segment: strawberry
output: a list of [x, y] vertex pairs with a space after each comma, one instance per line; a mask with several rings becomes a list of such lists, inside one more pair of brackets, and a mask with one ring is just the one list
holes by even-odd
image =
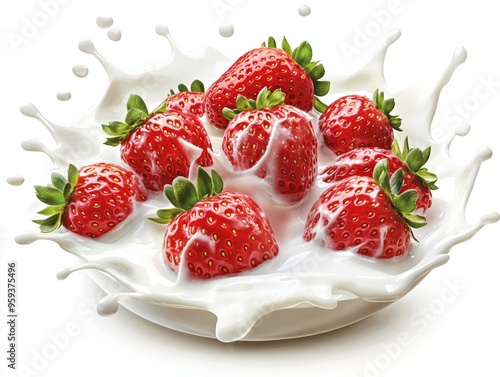
[[401, 121], [399, 117], [390, 114], [395, 105], [394, 99], [384, 99], [384, 93], [376, 90], [372, 99], [359, 95], [350, 95], [344, 96], [332, 102], [320, 116], [318, 122], [319, 129], [323, 137], [324, 144], [337, 155], [344, 153], [355, 148], [376, 147], [390, 149], [394, 138], [394, 130], [400, 131]]
[[171, 183], [176, 176], [188, 176], [192, 163], [202, 166], [209, 166], [214, 162], [209, 152], [213, 147], [201, 120], [192, 113], [184, 111], [167, 110], [165, 101], [155, 110], [149, 114], [146, 105], [141, 97], [133, 94], [129, 97], [125, 122], [111, 122], [107, 125], [102, 125], [104, 132], [111, 136], [104, 144], [112, 146], [121, 146], [121, 159], [137, 173], [149, 191], [161, 191], [165, 184]]
[[35, 186], [36, 195], [41, 201], [49, 206], [42, 210], [38, 214], [49, 216], [44, 219], [32, 221], [40, 225], [41, 232], [48, 233], [56, 230], [63, 226], [70, 231], [86, 237], [97, 238], [114, 229], [134, 212], [134, 202], [144, 202], [147, 198], [147, 191], [136, 176], [131, 171], [115, 164], [107, 163], [97, 163], [84, 166], [78, 170], [73, 164], [69, 165], [67, 178], [56, 172], [51, 174], [51, 186]]
[[249, 196], [239, 193], [223, 190], [222, 178], [213, 170], [210, 175], [200, 167], [196, 187], [192, 182], [183, 177], [176, 178], [172, 185], [166, 185], [164, 191], [166, 196], [175, 207], [156, 211], [159, 217], [150, 219], [167, 225], [162, 249], [166, 265], [178, 273], [181, 265], [187, 267], [191, 275], [203, 279], [207, 279], [222, 275], [235, 274], [253, 268], [277, 255], [279, 248], [269, 221], [259, 206]]
[[399, 146], [398, 140], [394, 140], [391, 150], [376, 147], [370, 148], [357, 148], [340, 155], [334, 162], [326, 167], [320, 174], [323, 181], [327, 183], [340, 180], [347, 177], [356, 175], [372, 177], [375, 166], [378, 162], [384, 159], [388, 159], [389, 174], [395, 173], [398, 169], [402, 169], [404, 173], [402, 191], [409, 189], [416, 189], [418, 194], [416, 208], [425, 212], [432, 204], [432, 194], [431, 190], [437, 189], [436, 183], [437, 179], [436, 175], [430, 172], [424, 167], [430, 156], [431, 150], [430, 146], [424, 150], [409, 147], [408, 138], [405, 138], [403, 149]]
[[229, 121], [221, 114], [224, 108], [236, 109], [236, 100], [238, 95], [255, 100], [261, 89], [266, 87], [270, 90], [280, 89], [286, 94], [285, 103], [296, 107], [308, 113], [313, 107], [322, 112], [326, 106], [315, 96], [324, 96], [329, 92], [330, 82], [320, 80], [325, 74], [324, 66], [312, 61], [312, 48], [307, 41], [302, 42], [296, 49], [292, 50], [286, 39], [284, 37], [281, 49], [276, 47], [276, 41], [270, 36], [267, 47], [265, 43], [260, 47], [249, 51], [238, 58], [229, 69], [218, 78], [209, 88], [206, 93], [205, 109], [209, 122], [216, 128], [225, 129]]
[[179, 92], [175, 92], [171, 90], [165, 101], [167, 105], [167, 110], [185, 111], [190, 112], [199, 117], [201, 117], [205, 114], [204, 107], [205, 92], [203, 82], [196, 80], [191, 84], [190, 88], [182, 84], [178, 85]]
[[306, 113], [292, 106], [284, 104], [284, 95], [279, 89], [273, 92], [263, 88], [260, 92], [256, 101], [249, 100], [240, 95], [237, 100], [238, 108], [234, 110], [225, 109], [224, 113], [228, 118], [232, 118], [224, 134], [222, 142], [222, 150], [235, 171], [245, 171], [254, 168], [252, 173], [268, 182], [273, 194], [279, 194], [281, 198], [290, 203], [294, 203], [304, 199], [312, 186], [317, 173], [317, 140], [311, 119]]
[[408, 190], [399, 194], [403, 181], [403, 170], [399, 169], [389, 179], [387, 159], [380, 161], [375, 168], [373, 177], [359, 176], [351, 176], [334, 183], [324, 191], [313, 205], [307, 217], [303, 236], [306, 241], [317, 239], [321, 246], [337, 251], [349, 250], [367, 256], [377, 258], [391, 258], [404, 256], [409, 250], [412, 233], [411, 227], [419, 228], [427, 224], [424, 217], [414, 213], [417, 194], [416, 190]]

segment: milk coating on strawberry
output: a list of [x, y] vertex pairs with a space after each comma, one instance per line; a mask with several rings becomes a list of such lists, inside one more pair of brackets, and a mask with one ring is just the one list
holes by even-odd
[[271, 91], [264, 87], [259, 93], [256, 100], [249, 100], [242, 96], [238, 96], [236, 109], [232, 110], [225, 108], [224, 115], [231, 119], [222, 139], [222, 151], [236, 173], [245, 174], [253, 174], [263, 179], [271, 187], [271, 195], [283, 203], [296, 203], [304, 199], [310, 191], [316, 177], [318, 168], [318, 145], [313, 124], [310, 116], [304, 112], [294, 107], [284, 103], [285, 94], [280, 90]]
[[[102, 126], [103, 130], [110, 136], [105, 144], [112, 146], [120, 146], [121, 159], [135, 171], [148, 189], [152, 191], [162, 191], [165, 184], [169, 184], [178, 176], [188, 176], [192, 165], [209, 166], [213, 163], [212, 157], [209, 152], [212, 148], [211, 141], [202, 122], [199, 117], [190, 112], [185, 111], [167, 110], [167, 104], [165, 100], [154, 112], [149, 113], [143, 99], [136, 95], [130, 95], [127, 105], [127, 114], [125, 122], [111, 122]], [[192, 151], [197, 150], [197, 154]]]
[[36, 194], [40, 201], [49, 205], [38, 213], [47, 217], [43, 219], [32, 220], [39, 225], [42, 232], [47, 233], [57, 230], [62, 226], [72, 232], [86, 237], [97, 238], [114, 229], [134, 212], [135, 202], [142, 202], [147, 200], [148, 196], [147, 191], [138, 178], [130, 170], [115, 164], [102, 162], [83, 166], [79, 170], [73, 165], [69, 165], [67, 178], [55, 171], [51, 176], [51, 186], [35, 186]]
[[237, 192], [223, 191], [223, 184], [219, 175], [213, 169], [211, 177], [200, 167], [196, 186], [185, 178], [179, 177], [170, 185], [165, 186], [165, 193], [174, 207], [156, 212], [159, 217], [151, 219], [159, 223], [167, 224], [162, 251], [166, 265], [177, 273], [183, 265], [191, 275], [203, 279], [209, 279], [218, 276], [234, 274], [254, 268], [277, 255], [280, 250], [271, 226], [265, 214], [255, 201], [248, 196]]
[[273, 38], [269, 38], [268, 45], [264, 44], [260, 47], [247, 52], [237, 59], [229, 69], [209, 87], [206, 93], [205, 108], [208, 120], [215, 128], [224, 129], [228, 126], [228, 121], [222, 114], [224, 108], [235, 109], [237, 96], [241, 95], [249, 99], [256, 99], [260, 91], [265, 87], [271, 90], [281, 89], [286, 96], [285, 103], [307, 112], [315, 108], [321, 112], [326, 107], [317, 97], [326, 95], [329, 91], [330, 82], [319, 80], [324, 76], [325, 72], [323, 65], [312, 61], [312, 48], [307, 41], [302, 42], [296, 49], [292, 50], [287, 40], [283, 38], [282, 48], [276, 47], [276, 42]]
[[412, 232], [411, 227], [419, 228], [427, 224], [424, 217], [414, 213], [417, 194], [415, 190], [408, 190], [400, 194], [404, 174], [401, 169], [395, 172], [389, 180], [388, 165], [387, 160], [381, 160], [374, 170], [373, 177], [359, 176], [351, 176], [334, 183], [324, 191], [313, 205], [307, 217], [303, 237], [307, 241], [315, 240], [323, 247], [337, 251], [349, 250], [356, 253], [375, 258], [400, 258], [408, 253]]

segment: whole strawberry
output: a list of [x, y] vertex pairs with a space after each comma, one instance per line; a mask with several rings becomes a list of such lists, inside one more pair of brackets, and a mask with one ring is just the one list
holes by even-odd
[[376, 166], [373, 177], [357, 176], [352, 176], [334, 183], [322, 193], [310, 210], [306, 222], [303, 236], [306, 241], [316, 240], [322, 246], [337, 251], [349, 250], [356, 253], [376, 258], [391, 258], [404, 256], [409, 250], [412, 233], [410, 226], [417, 228], [426, 225], [424, 217], [414, 213], [417, 194], [416, 190], [408, 190], [399, 194], [403, 179], [403, 173], [401, 169], [397, 171], [389, 178], [387, 160], [382, 160]]
[[147, 192], [137, 177], [130, 171], [118, 165], [109, 163], [97, 163], [84, 166], [79, 170], [73, 165], [69, 165], [67, 178], [55, 172], [51, 176], [51, 186], [35, 186], [36, 196], [49, 206], [37, 213], [48, 216], [44, 219], [32, 221], [40, 225], [41, 232], [48, 233], [56, 230], [63, 226], [70, 231], [83, 236], [93, 238], [99, 237], [114, 229], [134, 212], [134, 202], [141, 202], [147, 200]]
[[294, 203], [304, 199], [312, 186], [317, 173], [317, 140], [311, 119], [306, 113], [294, 107], [283, 103], [284, 95], [279, 89], [273, 92], [265, 88], [260, 91], [256, 101], [249, 100], [242, 96], [237, 99], [238, 108], [234, 111], [225, 108], [224, 113], [228, 118], [232, 118], [224, 134], [222, 142], [222, 150], [235, 171], [245, 171], [253, 169], [252, 173], [265, 180], [271, 187], [271, 192], [278, 195], [283, 202]]
[[181, 265], [188, 269], [191, 275], [204, 279], [225, 275], [236, 274], [253, 268], [277, 255], [279, 248], [269, 221], [259, 206], [249, 197], [243, 194], [227, 191], [223, 192], [223, 184], [219, 175], [213, 169], [211, 176], [200, 167], [196, 186], [184, 177], [175, 178], [173, 185], [165, 185], [165, 195], [175, 207], [157, 211], [158, 217], [150, 220], [168, 224], [164, 237], [163, 250], [164, 260], [167, 266], [178, 273]]
[[213, 161], [209, 151], [213, 147], [201, 120], [192, 113], [184, 111], [167, 110], [165, 101], [155, 110], [150, 115], [142, 98], [134, 94], [129, 97], [125, 122], [111, 122], [106, 125], [102, 125], [103, 131], [112, 136], [104, 143], [111, 146], [120, 146], [121, 159], [136, 172], [147, 188], [152, 191], [162, 191], [165, 184], [170, 184], [176, 176], [188, 176], [192, 163], [201, 166], [211, 166]]
[[166, 101], [166, 110], [185, 111], [189, 112], [201, 118], [205, 113], [204, 107], [205, 91], [203, 83], [198, 80], [194, 80], [189, 88], [181, 83], [178, 87], [179, 92], [175, 92], [171, 90], [165, 101]]
[[394, 99], [384, 99], [384, 93], [376, 90], [372, 99], [359, 95], [350, 95], [344, 96], [332, 102], [320, 116], [318, 122], [319, 129], [323, 137], [324, 144], [337, 155], [341, 154], [356, 148], [376, 147], [390, 149], [394, 138], [394, 130], [400, 131], [401, 119], [390, 114], [395, 105]]
[[329, 183], [343, 179], [350, 176], [366, 176], [371, 177], [377, 163], [384, 159], [388, 160], [389, 175], [400, 169], [404, 170], [403, 183], [401, 191], [405, 191], [409, 189], [415, 189], [418, 195], [416, 203], [416, 208], [425, 212], [432, 204], [432, 190], [437, 189], [436, 183], [437, 179], [436, 175], [430, 172], [424, 167], [430, 156], [431, 150], [430, 146], [424, 150], [409, 147], [408, 138], [405, 138], [404, 144], [402, 150], [397, 140], [394, 140], [391, 150], [376, 147], [370, 148], [357, 148], [340, 155], [336, 160], [325, 168], [320, 174], [323, 181]]
[[323, 111], [326, 106], [315, 96], [324, 96], [329, 92], [330, 82], [319, 80], [325, 75], [324, 66], [312, 61], [312, 49], [309, 43], [304, 41], [293, 51], [284, 37], [281, 49], [276, 47], [276, 41], [271, 37], [268, 42], [260, 47], [247, 52], [237, 59], [234, 64], [213, 83], [206, 92], [205, 109], [209, 122], [216, 128], [225, 129], [229, 121], [221, 114], [224, 108], [236, 109], [236, 100], [238, 95], [255, 100], [261, 89], [265, 87], [271, 90], [281, 89], [286, 96], [285, 103], [296, 107], [307, 112], [315, 108], [319, 111]]

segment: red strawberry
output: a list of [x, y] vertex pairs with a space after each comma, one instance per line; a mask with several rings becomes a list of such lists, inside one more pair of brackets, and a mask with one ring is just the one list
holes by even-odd
[[235, 171], [244, 171], [256, 167], [253, 173], [270, 184], [273, 193], [279, 194], [285, 201], [293, 203], [304, 199], [311, 187], [317, 174], [317, 141], [310, 117], [302, 111], [289, 105], [283, 104], [284, 94], [279, 90], [272, 92], [265, 88], [260, 91], [256, 101], [248, 100], [242, 96], [237, 97], [238, 108], [235, 112], [227, 109], [224, 112], [231, 120], [224, 134], [222, 142], [222, 150], [233, 167]]
[[177, 272], [181, 264], [188, 268], [191, 274], [203, 279], [211, 278], [222, 275], [234, 274], [253, 268], [277, 255], [279, 250], [273, 231], [267, 218], [260, 207], [248, 196], [235, 192], [223, 191], [223, 184], [219, 175], [214, 170], [211, 177], [200, 167], [197, 186], [184, 177], [175, 178], [173, 185], [165, 185], [165, 194], [175, 208], [159, 210], [154, 221], [168, 224], [164, 237], [163, 252], [166, 265]]
[[326, 106], [314, 96], [322, 96], [327, 94], [331, 83], [324, 81], [319, 81], [324, 75], [325, 71], [323, 66], [317, 62], [312, 62], [312, 49], [309, 43], [305, 41], [293, 51], [285, 38], [283, 40], [282, 49], [276, 47], [276, 43], [273, 38], [269, 38], [268, 45], [263, 45], [244, 54], [218, 79], [208, 89], [206, 95], [205, 109], [209, 122], [215, 127], [225, 130], [229, 121], [221, 114], [224, 108], [236, 109], [236, 101], [238, 94], [250, 99], [255, 99], [262, 88], [266, 87], [270, 90], [281, 89], [286, 96], [285, 103], [296, 107], [308, 113], [313, 107], [322, 112]]
[[417, 190], [418, 196], [416, 204], [416, 208], [425, 212], [432, 204], [432, 194], [431, 190], [437, 189], [436, 183], [437, 179], [436, 175], [430, 172], [424, 167], [430, 156], [431, 150], [430, 146], [423, 151], [417, 148], [409, 148], [408, 139], [405, 138], [403, 149], [401, 149], [397, 140], [394, 140], [392, 150], [384, 149], [376, 147], [370, 148], [357, 148], [340, 155], [333, 163], [329, 165], [321, 172], [322, 180], [328, 183], [340, 180], [347, 177], [356, 175], [372, 177], [375, 166], [378, 162], [384, 159], [388, 159], [389, 174], [392, 174], [399, 169], [403, 170], [404, 174], [402, 190], [413, 189]]
[[374, 94], [372, 99], [359, 95], [350, 95], [342, 97], [331, 103], [320, 116], [318, 123], [319, 129], [323, 137], [324, 144], [337, 155], [339, 155], [355, 148], [376, 147], [390, 149], [394, 138], [394, 129], [400, 131], [401, 119], [390, 114], [395, 105], [394, 99], [384, 99], [384, 93], [377, 90]]
[[167, 104], [167, 110], [185, 111], [190, 112], [199, 117], [201, 117], [205, 114], [204, 105], [205, 94], [204, 86], [202, 82], [198, 80], [194, 80], [189, 89], [186, 86], [182, 84], [178, 86], [179, 92], [175, 93], [172, 89], [165, 100]]
[[357, 253], [376, 258], [387, 258], [400, 257], [406, 254], [410, 245], [411, 227], [420, 227], [426, 225], [425, 218], [414, 213], [417, 194], [415, 190], [408, 190], [399, 195], [403, 179], [403, 170], [397, 170], [389, 181], [387, 160], [382, 160], [377, 164], [373, 177], [355, 176], [349, 177], [334, 183], [322, 193], [311, 209], [308, 215], [303, 236], [306, 241], [317, 239], [322, 246], [337, 251], [350, 250]]
[[[201, 120], [190, 112], [180, 111], [165, 111], [166, 101], [150, 114], [142, 98], [136, 95], [131, 95], [127, 104], [128, 111], [125, 122], [111, 122], [107, 125], [102, 125], [103, 130], [112, 137], [108, 138], [105, 144], [113, 146], [121, 145], [121, 158], [126, 163], [138, 174], [148, 189], [152, 191], [161, 191], [165, 184], [171, 183], [176, 176], [188, 176], [191, 165], [195, 163], [201, 166], [209, 166], [214, 162], [209, 152], [212, 148], [211, 142]], [[192, 156], [198, 150], [192, 147], [200, 148], [201, 155]]]
[[134, 202], [141, 202], [147, 200], [147, 192], [137, 177], [130, 171], [120, 166], [109, 163], [97, 163], [82, 167], [79, 171], [74, 165], [69, 165], [67, 179], [58, 173], [53, 173], [51, 177], [52, 186], [35, 186], [36, 194], [39, 199], [49, 206], [38, 213], [49, 217], [41, 220], [32, 220], [40, 226], [40, 230], [45, 233], [51, 232], [63, 226], [70, 231], [87, 237], [96, 238], [114, 229], [119, 224], [129, 217], [134, 210]]

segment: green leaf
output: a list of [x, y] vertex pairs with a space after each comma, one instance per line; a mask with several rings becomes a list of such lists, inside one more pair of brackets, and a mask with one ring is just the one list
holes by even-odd
[[279, 89], [278, 89], [274, 91], [268, 96], [267, 102], [267, 106], [272, 107], [280, 105], [284, 103], [285, 97], [284, 93]]
[[431, 190], [435, 190], [439, 188], [434, 184], [436, 183], [438, 179], [436, 175], [436, 174], [430, 172], [425, 168], [421, 169], [417, 172], [417, 177], [421, 179]]
[[107, 138], [104, 144], [110, 146], [115, 147], [121, 144], [121, 141], [124, 139], [121, 137], [113, 137], [111, 138]]
[[237, 114], [238, 113], [228, 107], [226, 107], [222, 109], [222, 114], [226, 119], [231, 120], [235, 118]]
[[142, 121], [149, 115], [140, 110], [135, 108], [131, 108], [127, 113], [125, 118], [125, 122], [126, 124], [131, 126], [136, 125], [137, 122]]
[[175, 178], [172, 184], [174, 193], [180, 208], [186, 210], [192, 208], [194, 204], [198, 201], [198, 197], [196, 188], [192, 182], [188, 179], [180, 176]]
[[200, 200], [204, 198], [209, 197], [212, 193], [212, 181], [210, 176], [203, 168], [199, 167], [198, 172], [197, 182], [197, 187], [198, 197]]
[[431, 146], [428, 147], [422, 151], [423, 158], [424, 160], [423, 165], [425, 165], [428, 161], [430, 157], [431, 153]]
[[79, 177], [79, 172], [75, 165], [71, 164], [68, 167], [68, 183], [74, 188], [76, 185], [78, 181]]
[[306, 41], [303, 41], [299, 46], [299, 47], [294, 50], [292, 56], [297, 63], [302, 67], [305, 68], [312, 60], [312, 58], [313, 54], [311, 45]]
[[66, 201], [62, 192], [56, 188], [44, 186], [40, 186], [36, 185], [35, 188], [36, 195], [39, 200], [45, 204], [50, 205], [65, 205]]
[[68, 202], [72, 195], [74, 190], [74, 186], [73, 186], [69, 183], [67, 183], [64, 187], [62, 191], [64, 197], [66, 202]]
[[133, 126], [123, 122], [117, 121], [111, 121], [113, 122], [109, 122], [109, 124], [105, 125], [103, 123], [102, 128], [108, 135], [113, 136], [118, 136], [123, 137], [127, 135], [134, 127]]
[[156, 115], [156, 114], [160, 113], [165, 112], [167, 108], [167, 104], [166, 101], [162, 101], [159, 106], [152, 111], [149, 115], [150, 116]]
[[270, 90], [269, 92], [265, 86], [259, 93], [256, 100], [256, 107], [257, 109], [261, 109], [265, 107], [267, 103], [267, 100], [270, 94]]
[[212, 186], [212, 195], [216, 195], [222, 192], [224, 187], [223, 181], [221, 177], [215, 170], [211, 170]]
[[327, 81], [315, 81], [313, 82], [314, 88], [314, 94], [317, 96], [324, 96], [328, 94], [329, 92], [331, 83]]
[[167, 198], [174, 207], [180, 208], [180, 205], [175, 195], [174, 190], [172, 185], [165, 185], [164, 188], [164, 193]]
[[199, 92], [203, 93], [205, 92], [205, 88], [203, 82], [199, 80], [195, 80], [191, 83], [190, 89], [194, 92]]
[[322, 113], [326, 110], [327, 106], [327, 105], [320, 100], [320, 99], [315, 96], [314, 99], [314, 109], [320, 113]]
[[381, 181], [380, 180], [380, 178], [383, 172], [388, 170], [388, 160], [386, 159], [382, 159], [384, 160], [380, 160], [375, 166], [373, 172], [373, 179], [377, 182]]
[[311, 69], [309, 69], [309, 65], [306, 70], [310, 73], [309, 74], [313, 81], [316, 81], [321, 79], [325, 74], [325, 69], [323, 65], [321, 64], [316, 65], [316, 63], [314, 63], [314, 67]]
[[188, 87], [184, 84], [179, 84], [178, 87], [179, 92], [185, 92], [189, 91]]
[[394, 205], [398, 211], [399, 211], [403, 214], [408, 214], [415, 211], [416, 207], [416, 203], [418, 195], [417, 191], [413, 189], [404, 191], [404, 192], [394, 197]]
[[143, 112], [143, 113], [148, 114], [148, 110], [146, 105], [144, 101], [139, 95], [135, 94], [131, 94], [127, 102], [127, 112], [131, 109], [136, 109]]
[[408, 154], [405, 162], [412, 172], [417, 172], [421, 169], [425, 162], [424, 163], [424, 158], [423, 154], [421, 150], [416, 148], [417, 149], [412, 149]]
[[289, 43], [285, 37], [283, 37], [282, 44], [282, 50], [286, 52], [288, 55], [292, 56], [292, 49]]
[[46, 216], [51, 216], [55, 214], [61, 214], [64, 212], [65, 206], [66, 205], [62, 205], [60, 206], [49, 206], [37, 212], [38, 214]]
[[411, 214], [403, 214], [403, 216], [407, 222], [410, 227], [415, 228], [420, 228], [426, 225], [427, 225], [427, 223], [425, 217], [421, 215], [413, 213], [409, 213]]
[[399, 193], [402, 187], [404, 180], [404, 172], [401, 168], [394, 172], [390, 179], [390, 190], [391, 194], [396, 195]]
[[66, 184], [67, 184], [67, 180], [64, 176], [57, 172], [53, 172], [51, 175], [51, 182], [53, 186], [57, 189], [61, 191], [63, 191]]
[[274, 48], [278, 47], [277, 46], [276, 41], [271, 35], [268, 39], [267, 47]]
[[40, 231], [43, 233], [49, 233], [54, 231], [60, 228], [61, 224], [62, 218], [61, 214], [55, 214], [53, 215], [48, 217], [44, 219], [37, 220], [33, 220], [33, 222], [39, 225], [40, 225]]
[[160, 224], [167, 224], [171, 222], [176, 216], [185, 211], [179, 208], [170, 208], [168, 209], [161, 209], [157, 211], [157, 217], [155, 218], [153, 217], [148, 219], [150, 220]]

